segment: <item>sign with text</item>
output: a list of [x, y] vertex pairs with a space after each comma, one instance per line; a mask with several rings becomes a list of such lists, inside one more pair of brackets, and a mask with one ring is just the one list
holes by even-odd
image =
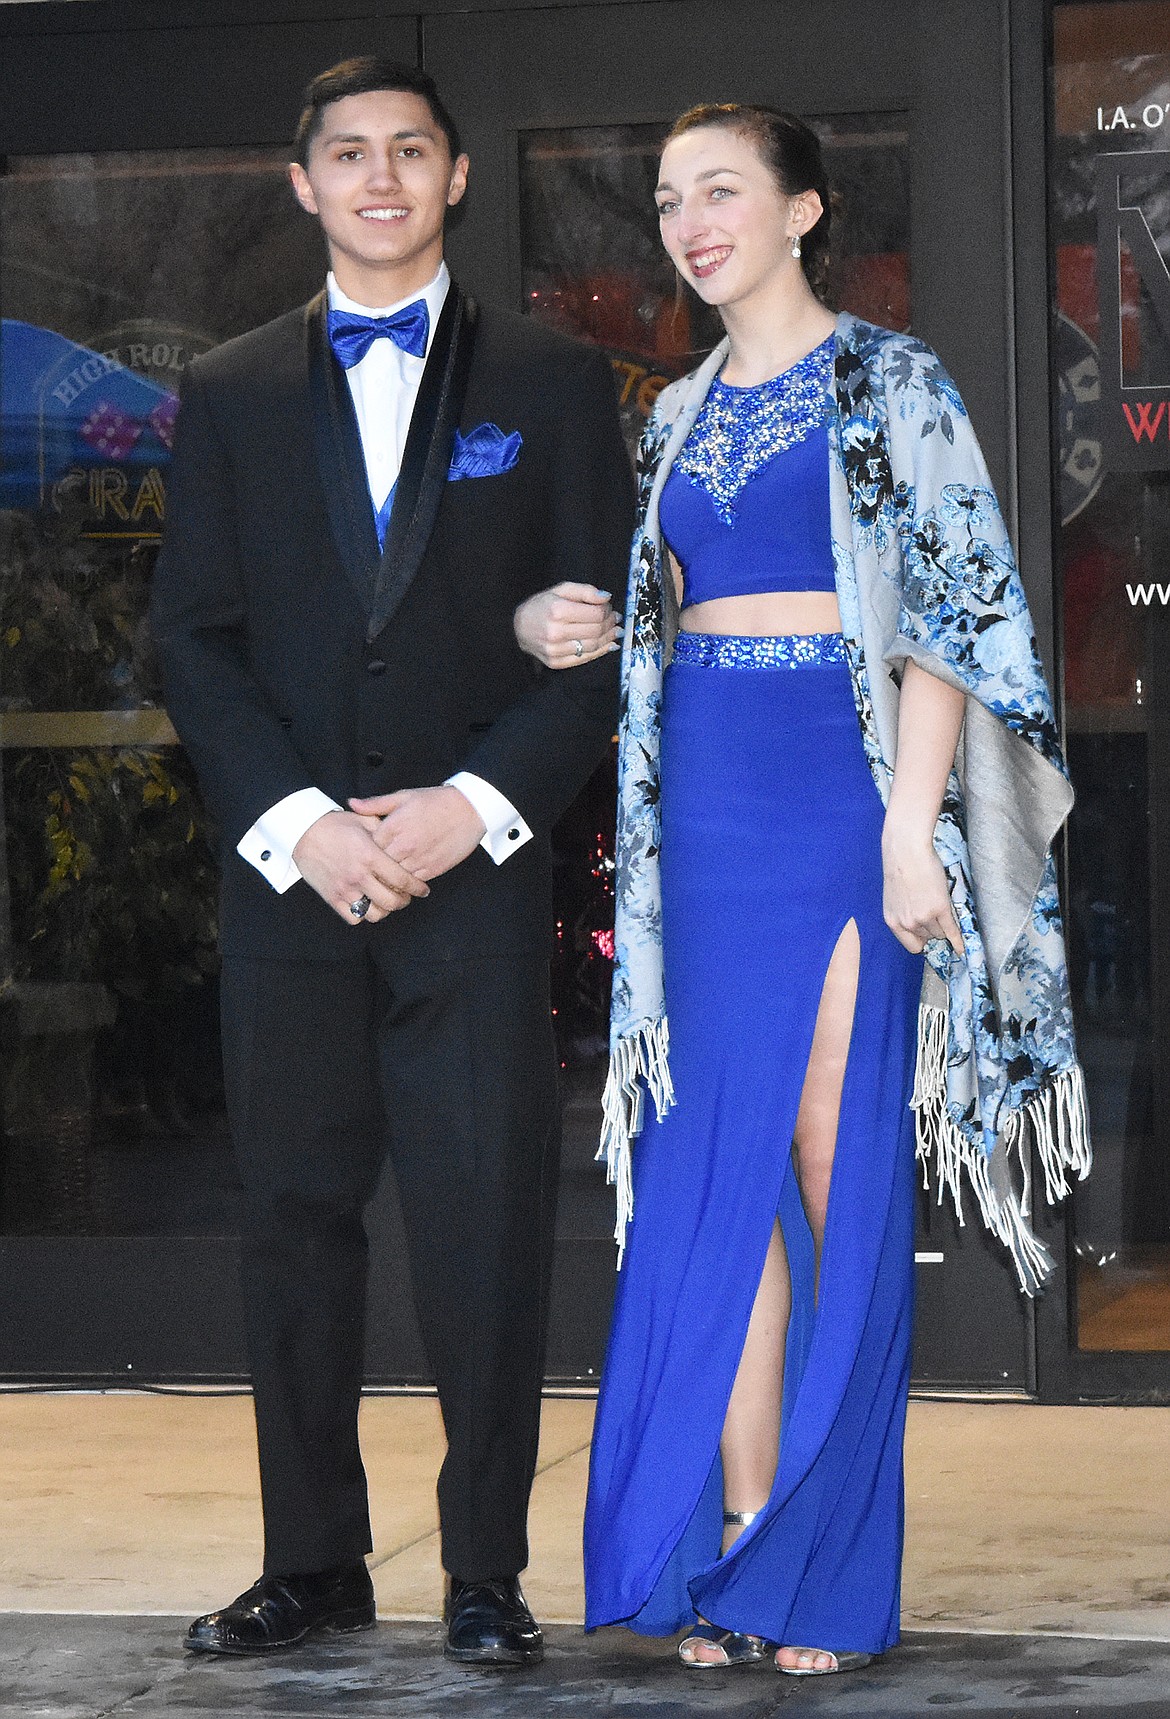
[[[1139, 186], [1145, 186], [1148, 206], [1164, 206], [1164, 189], [1157, 181], [1170, 181], [1170, 151], [1103, 153], [1096, 160], [1097, 222], [1097, 276], [1100, 317], [1100, 373], [1101, 431], [1106, 466], [1117, 472], [1170, 469], [1170, 273], [1147, 215]], [[1141, 287], [1137, 313], [1141, 319], [1136, 364], [1123, 349], [1123, 316], [1135, 314], [1122, 300], [1122, 263], [1130, 265]], [[1148, 195], [1154, 186], [1163, 192], [1161, 197]]]

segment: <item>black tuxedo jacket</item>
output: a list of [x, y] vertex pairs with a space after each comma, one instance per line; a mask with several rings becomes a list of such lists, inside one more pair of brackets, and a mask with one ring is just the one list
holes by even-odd
[[[632, 476], [620, 434], [612, 371], [602, 355], [518, 315], [478, 312], [453, 283], [436, 329], [404, 453], [384, 554], [379, 553], [350, 391], [324, 337], [324, 297], [196, 359], [187, 372], [169, 485], [165, 542], [155, 573], [152, 618], [171, 718], [196, 766], [222, 837], [222, 944], [226, 955], [341, 960], [361, 954], [364, 937], [391, 938], [405, 958], [442, 959], [547, 949], [550, 935], [549, 831], [604, 751], [616, 718], [617, 653], [576, 670], [542, 671], [514, 642], [512, 611], [526, 597], [565, 578], [623, 592], [633, 513]], [[508, 797], [536, 836], [498, 867], [482, 849], [431, 885], [431, 894], [374, 926], [348, 927], [303, 881], [279, 895], [234, 849], [261, 813], [297, 789], [314, 785], [338, 800], [439, 783], [460, 768], [476, 773]], [[454, 435], [487, 423], [523, 438], [517, 465], [499, 475], [447, 479]]]

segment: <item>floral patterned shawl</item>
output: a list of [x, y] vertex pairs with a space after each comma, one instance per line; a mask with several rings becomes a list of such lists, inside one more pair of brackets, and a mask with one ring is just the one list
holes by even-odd
[[[1052, 1270], [1052, 1258], [1030, 1228], [1031, 1168], [1035, 1148], [1050, 1201], [1068, 1193], [1070, 1172], [1088, 1174], [1090, 1155], [1083, 1075], [1076, 1060], [1052, 844], [1073, 800], [1021, 581], [980, 448], [957, 390], [934, 353], [920, 341], [841, 315], [835, 337], [836, 426], [830, 421], [832, 535], [838, 600], [864, 749], [883, 801], [888, 800], [896, 749], [899, 674], [908, 658], [967, 694], [964, 730], [935, 833], [964, 947], [961, 959], [940, 939], [927, 947], [914, 1095], [919, 1160], [952, 1196], [961, 1223], [963, 1179], [974, 1189], [984, 1220], [1011, 1252], [1023, 1290], [1032, 1294]], [[639, 456], [639, 505], [626, 610], [617, 839], [616, 944], [610, 1062], [601, 1150], [618, 1193], [618, 1248], [632, 1214], [631, 1143], [642, 1125], [645, 1090], [661, 1116], [673, 1102], [663, 987], [659, 865], [659, 748], [662, 675], [679, 622], [673, 582], [665, 573], [657, 506], [669, 471], [728, 352], [726, 341], [694, 373], [665, 389], [645, 430]]]

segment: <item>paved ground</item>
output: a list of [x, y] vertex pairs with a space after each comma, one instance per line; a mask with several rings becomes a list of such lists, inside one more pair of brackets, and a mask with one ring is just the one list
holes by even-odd
[[173, 1713], [192, 1719], [296, 1719], [321, 1713], [351, 1719], [573, 1719], [689, 1719], [690, 1715], [724, 1714], [730, 1719], [764, 1719], [773, 1714], [848, 1715], [850, 1719], [915, 1719], [951, 1711], [984, 1719], [1081, 1719], [1170, 1719], [1170, 1644], [1032, 1637], [915, 1633], [878, 1665], [847, 1676], [797, 1682], [761, 1667], [724, 1677], [685, 1673], [668, 1655], [669, 1644], [640, 1642], [617, 1630], [586, 1639], [578, 1628], [554, 1627], [545, 1664], [532, 1674], [472, 1674], [443, 1664], [437, 1626], [381, 1623], [376, 1633], [345, 1642], [323, 1643], [270, 1662], [194, 1660], [179, 1649], [179, 1620], [7, 1614], [0, 1616], [0, 1719], [149, 1719]]
[[[916, 1401], [910, 1404], [906, 1450], [907, 1529], [902, 1594], [904, 1629], [1170, 1641], [1170, 1410]], [[246, 1589], [260, 1569], [262, 1532], [252, 1404], [245, 1398], [30, 1393], [0, 1396], [0, 1612], [194, 1616]], [[370, 1564], [381, 1616], [424, 1623], [437, 1614], [442, 1585], [435, 1491], [445, 1440], [434, 1398], [366, 1398], [360, 1420], [376, 1550]], [[581, 1537], [593, 1403], [549, 1398], [544, 1404], [539, 1466], [529, 1518], [531, 1565], [524, 1578], [525, 1595], [542, 1621], [574, 1624], [584, 1615]]]

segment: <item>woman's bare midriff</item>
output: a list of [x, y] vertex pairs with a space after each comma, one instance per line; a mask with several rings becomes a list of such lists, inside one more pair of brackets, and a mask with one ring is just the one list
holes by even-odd
[[690, 605], [681, 611], [680, 626], [684, 631], [741, 636], [771, 636], [840, 632], [841, 624], [836, 595], [829, 591], [772, 593], [718, 598]]

